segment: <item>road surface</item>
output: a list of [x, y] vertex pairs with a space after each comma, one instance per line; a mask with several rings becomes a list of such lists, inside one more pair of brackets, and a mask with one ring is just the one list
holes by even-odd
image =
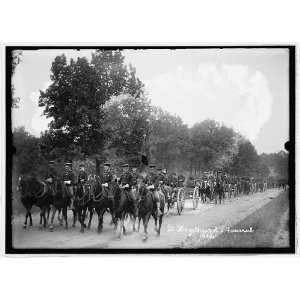
[[[196, 210], [192, 210], [192, 202], [190, 198], [185, 201], [185, 208], [182, 215], [178, 216], [175, 209], [170, 214], [164, 218], [160, 237], [157, 237], [154, 228], [154, 224], [151, 219], [148, 230], [149, 234], [147, 242], [142, 242], [143, 232], [143, 226], [141, 225], [140, 232], [132, 232], [132, 225], [128, 220], [126, 223], [127, 234], [119, 241], [116, 237], [116, 233], [113, 228], [109, 223], [111, 219], [110, 215], [106, 214], [104, 220], [103, 233], [97, 234], [97, 217], [93, 218], [91, 231], [79, 232], [79, 224], [74, 228], [71, 227], [67, 230], [56, 222], [54, 232], [51, 232], [47, 229], [39, 229], [39, 214], [33, 214], [33, 226], [25, 230], [21, 227], [24, 221], [24, 215], [18, 215], [13, 218], [13, 246], [16, 248], [119, 248], [151, 248], [198, 247], [204, 246], [225, 231], [229, 232], [232, 227], [236, 224], [241, 224], [241, 221], [275, 199], [283, 191], [276, 189], [272, 189], [262, 193], [256, 193], [252, 195], [239, 197], [232, 199], [225, 199], [225, 204], [218, 205], [212, 204], [200, 204]], [[245, 234], [253, 234], [253, 229], [247, 227], [238, 229]], [[69, 211], [69, 225], [71, 222], [73, 213]]]

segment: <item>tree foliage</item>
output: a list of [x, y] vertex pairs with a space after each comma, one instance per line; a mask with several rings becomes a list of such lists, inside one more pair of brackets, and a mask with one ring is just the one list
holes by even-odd
[[131, 66], [127, 67], [124, 63], [124, 57], [120, 51], [106, 51], [98, 50], [92, 54], [91, 62], [85, 57], [75, 60], [71, 59], [69, 64], [65, 55], [57, 56], [52, 64], [50, 77], [52, 82], [45, 92], [40, 91], [39, 105], [44, 108], [44, 113], [47, 118], [51, 118], [49, 129], [44, 135], [43, 140], [45, 141], [44, 146], [55, 145], [55, 149], [61, 153], [62, 149], [66, 155], [71, 159], [78, 151], [85, 155], [90, 155], [102, 153], [107, 136], [104, 130], [104, 121], [105, 117], [104, 108], [104, 104], [111, 99], [111, 97], [126, 93], [135, 96], [139, 96], [143, 94], [143, 85], [139, 79], [135, 76], [135, 71]]
[[[11, 64], [12, 72], [12, 77], [15, 73], [15, 72], [17, 65], [21, 62], [22, 52], [23, 51], [17, 50], [13, 51], [12, 52], [12, 60]], [[13, 108], [18, 108], [18, 104], [20, 100], [19, 98], [15, 96], [15, 88], [13, 84], [11, 84], [11, 88], [12, 98], [11, 104]]]
[[14, 158], [14, 166], [17, 172], [18, 173], [23, 175], [26, 174], [40, 174], [43, 168], [46, 163], [44, 158], [40, 150], [39, 143], [39, 138], [33, 136], [26, 131], [24, 127], [17, 127], [13, 132], [13, 144], [16, 150]]

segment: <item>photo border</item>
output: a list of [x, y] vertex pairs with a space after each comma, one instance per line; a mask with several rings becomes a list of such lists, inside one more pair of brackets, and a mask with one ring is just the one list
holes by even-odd
[[[216, 46], [170, 46], [166, 45], [160, 46], [139, 46], [135, 45], [121, 46], [104, 46], [94, 45], [88, 46], [84, 45], [78, 46], [5, 46], [6, 74], [6, 171], [6, 190], [5, 213], [5, 253], [8, 254], [285, 254], [295, 254], [295, 216], [296, 212], [295, 205], [296, 198], [295, 197], [295, 116], [296, 112], [295, 107], [295, 51], [296, 47], [293, 45], [255, 45], [247, 46], [243, 45], [239, 46], [234, 45]], [[12, 79], [12, 51], [16, 50], [69, 49], [75, 50], [88, 49], [120, 50], [131, 49], [137, 50], [154, 49], [170, 49], [174, 50], [179, 49], [260, 49], [258, 48], [271, 49], [280, 49], [284, 48], [289, 50], [289, 140], [284, 147], [289, 151], [289, 239], [290, 243], [289, 247], [267, 247], [245, 248], [241, 247], [237, 248], [230, 248], [226, 247], [222, 248], [174, 248], [170, 249], [166, 248], [155, 249], [151, 248], [143, 249], [111, 249], [101, 248], [97, 249], [93, 248], [62, 248], [58, 249], [48, 248], [32, 248], [22, 249], [13, 247], [12, 241], [12, 159], [14, 152], [12, 136], [11, 117], [11, 109], [12, 93], [11, 89]]]

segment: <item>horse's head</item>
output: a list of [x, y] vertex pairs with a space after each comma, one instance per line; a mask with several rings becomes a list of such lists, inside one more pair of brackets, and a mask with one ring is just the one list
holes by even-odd
[[138, 188], [138, 192], [143, 198], [147, 193], [147, 189], [145, 184], [141, 184]]

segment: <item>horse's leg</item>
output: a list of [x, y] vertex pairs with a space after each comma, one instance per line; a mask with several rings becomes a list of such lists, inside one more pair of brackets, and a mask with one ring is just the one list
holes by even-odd
[[125, 222], [126, 217], [131, 214], [126, 213], [125, 215], [124, 213], [124, 218], [122, 220], [122, 227], [123, 235], [126, 235]]
[[137, 232], [139, 232], [140, 226], [141, 216], [139, 213], [138, 219], [138, 223]]
[[53, 223], [57, 208], [53, 205], [52, 210], [53, 210], [52, 213], [51, 219], [51, 223], [49, 227], [50, 231], [53, 231], [54, 227], [53, 228]]
[[27, 220], [29, 215], [29, 211], [27, 209], [25, 216], [25, 220], [23, 226], [24, 229], [26, 229], [27, 225]]
[[31, 211], [28, 212], [29, 220], [30, 224], [28, 225], [32, 226], [33, 225], [32, 218]]
[[93, 215], [93, 208], [90, 208], [89, 211], [89, 219], [87, 227], [87, 230], [90, 230], [91, 226], [91, 223]]
[[84, 208], [80, 208], [78, 211], [78, 215], [79, 221], [81, 226], [80, 231], [82, 233], [84, 232], [84, 228], [85, 228], [84, 224], [85, 214], [84, 216], [85, 212], [84, 214]]
[[160, 236], [161, 224], [162, 226], [163, 215], [162, 215], [160, 216], [159, 217], [159, 222], [158, 227], [157, 236]]
[[42, 224], [42, 220], [43, 216], [42, 213], [42, 209], [41, 207], [40, 216], [40, 221], [39, 225], [40, 223], [39, 227], [41, 230]]
[[98, 233], [101, 233], [103, 228], [103, 217], [106, 210], [106, 208], [103, 208], [98, 214]]
[[146, 241], [148, 238], [148, 225], [150, 217], [150, 215], [152, 214], [148, 213], [143, 217], [143, 220], [144, 232], [143, 241]]
[[47, 207], [46, 206], [43, 210], [43, 217], [44, 223], [43, 227], [46, 228], [47, 226], [47, 219], [46, 215], [47, 211]]
[[61, 227], [63, 224], [63, 217], [62, 210], [60, 207], [58, 210], [58, 220]]
[[65, 220], [65, 229], [68, 229], [68, 220], [67, 211], [67, 207], [65, 207], [62, 209], [62, 213]]
[[79, 211], [78, 207], [75, 211], [75, 209], [72, 210], [73, 214], [73, 222], [72, 227], [75, 227], [76, 226], [77, 216], [78, 214], [79, 223], [80, 221]]

